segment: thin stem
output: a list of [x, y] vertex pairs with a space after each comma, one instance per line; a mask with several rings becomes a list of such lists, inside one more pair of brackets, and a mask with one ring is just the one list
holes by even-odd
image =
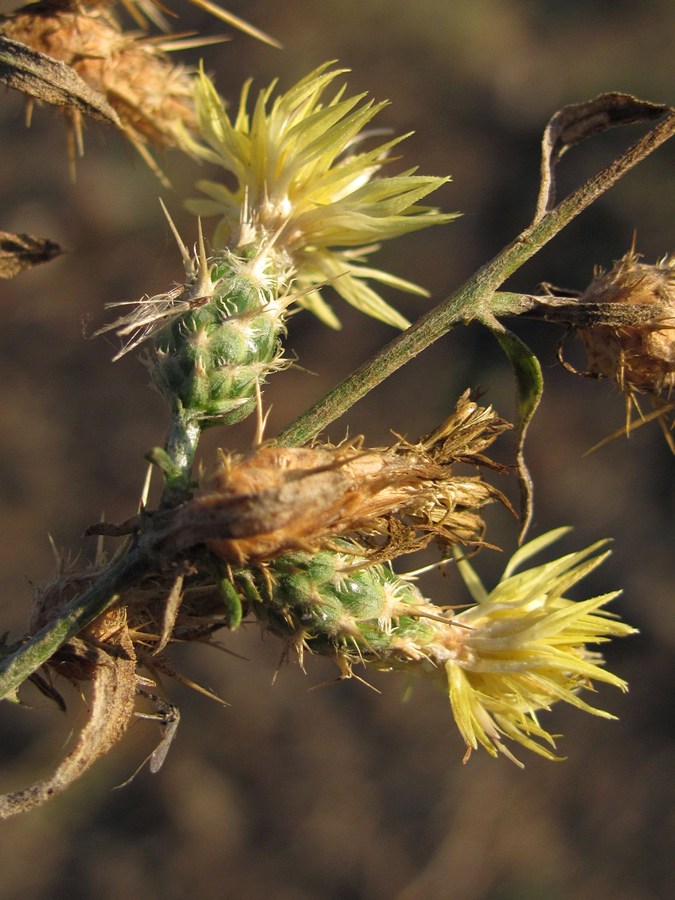
[[191, 481], [191, 472], [202, 429], [200, 421], [192, 415], [187, 414], [181, 406], [173, 410], [169, 429], [165, 443], [165, 451], [171, 466], [164, 468], [165, 484], [160, 504], [164, 508], [176, 505], [189, 496]]
[[490, 319], [495, 313], [506, 314], [499, 302], [492, 303], [493, 296], [500, 285], [580, 213], [638, 163], [675, 133], [675, 114], [671, 113], [612, 163], [529, 227], [454, 293], [398, 336], [280, 433], [274, 443], [284, 446], [301, 445], [312, 439], [390, 375], [451, 329], [456, 324], [476, 318]]
[[92, 586], [69, 603], [57, 618], [47, 624], [25, 643], [21, 644], [15, 651], [0, 660], [0, 698], [11, 696], [19, 686], [67, 642], [111, 606], [119, 597], [120, 592], [149, 570], [152, 561], [140, 547], [133, 547], [125, 556], [110, 565]]
[[572, 297], [496, 292], [493, 296], [490, 309], [495, 317], [521, 315], [569, 327], [582, 328], [591, 326], [634, 327], [657, 322], [661, 316], [664, 322], [670, 320], [667, 304], [643, 304], [581, 300]]
[[176, 468], [185, 474], [189, 473], [191, 469], [202, 430], [200, 422], [181, 409], [173, 412], [165, 446], [165, 450]]

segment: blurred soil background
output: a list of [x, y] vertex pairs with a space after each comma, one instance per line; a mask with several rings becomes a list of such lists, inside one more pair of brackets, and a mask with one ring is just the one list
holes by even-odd
[[[160, 736], [156, 724], [138, 721], [120, 746], [51, 805], [0, 825], [0, 898], [211, 898], [295, 900], [581, 900], [666, 898], [675, 891], [673, 775], [674, 767], [673, 458], [655, 424], [585, 457], [583, 452], [623, 423], [623, 401], [610, 384], [573, 378], [555, 365], [556, 328], [519, 320], [513, 328], [540, 355], [547, 383], [543, 403], [531, 429], [528, 457], [537, 490], [533, 535], [566, 523], [575, 530], [558, 549], [570, 550], [611, 535], [615, 554], [584, 584], [584, 596], [623, 587], [615, 607], [641, 634], [607, 648], [610, 667], [631, 683], [629, 695], [602, 689], [597, 703], [621, 717], [612, 723], [561, 707], [545, 718], [568, 761], [555, 764], [524, 753], [525, 771], [479, 751], [462, 766], [463, 747], [443, 693], [420, 681], [406, 704], [398, 675], [367, 675], [380, 694], [355, 681], [309, 690], [335, 675], [327, 661], [309, 658], [305, 675], [294, 661], [280, 665], [281, 646], [252, 625], [222, 639], [232, 656], [200, 645], [172, 651], [173, 665], [232, 704], [227, 710], [173, 682], [164, 686], [183, 718], [167, 762], [155, 777], [144, 768], [130, 785], [115, 791], [152, 750]], [[162, 195], [188, 245], [197, 236], [194, 220], [180, 209], [196, 178], [217, 174], [170, 153], [161, 160], [177, 189], [167, 192], [117, 134], [88, 122], [75, 185], [68, 179], [65, 128], [54, 109], [36, 110], [30, 130], [24, 128], [22, 99], [7, 91], [0, 102], [2, 229], [50, 237], [68, 249], [66, 256], [0, 285], [0, 567], [3, 601], [0, 631], [23, 634], [34, 586], [49, 580], [55, 566], [47, 534], [65, 551], [88, 558], [95, 549], [80, 534], [102, 514], [116, 522], [134, 513], [145, 472], [144, 452], [163, 440], [167, 413], [133, 354], [112, 365], [112, 343], [84, 338], [108, 319], [104, 304], [159, 292], [182, 277], [180, 260], [157, 200]], [[228, 1], [225, 6], [276, 36], [286, 48], [278, 51], [232, 31], [231, 42], [181, 56], [195, 65], [200, 57], [233, 105], [247, 76], [261, 87], [278, 74], [283, 89], [329, 58], [351, 69], [349, 89], [392, 100], [375, 124], [414, 134], [403, 146], [401, 167], [419, 165], [421, 173], [454, 176], [434, 202], [465, 215], [453, 224], [394, 241], [373, 258], [378, 266], [425, 285], [438, 302], [511, 239], [530, 221], [537, 192], [540, 131], [557, 108], [614, 89], [673, 103], [675, 5], [669, 0], [501, 0], [358, 0]], [[576, 291], [636, 241], [647, 263], [673, 251], [674, 142], [649, 157], [508, 282], [513, 289], [532, 290], [543, 280]], [[389, 380], [329, 430], [332, 438], [361, 433], [374, 445], [390, 441], [390, 430], [414, 438], [440, 424], [464, 388], [478, 385], [503, 416], [513, 417], [513, 380], [493, 337], [476, 326], [456, 330]], [[334, 334], [305, 313], [292, 318], [288, 346], [303, 367], [273, 377], [265, 392], [270, 436], [393, 336], [389, 330], [335, 301], [345, 328]], [[72, 691], [66, 717], [37, 692], [24, 692], [29, 708], [0, 705], [0, 790], [16, 789], [52, 770], [86, 717], [85, 706]], [[560, 167], [560, 190], [565, 194], [636, 138], [640, 130], [621, 129], [573, 150]], [[481, 552], [476, 566], [491, 586], [516, 542], [516, 526], [507, 512], [493, 509], [487, 536], [505, 550]], [[247, 449], [255, 426], [249, 423], [206, 435], [202, 460], [212, 463], [216, 446]], [[177, 0], [178, 30], [221, 31], [218, 22]], [[463, 596], [453, 575], [427, 587], [441, 603]], [[430, 302], [389, 293], [388, 297], [414, 319]], [[498, 485], [515, 499], [513, 478], [501, 478]], [[500, 458], [512, 458], [513, 446], [504, 440]]]

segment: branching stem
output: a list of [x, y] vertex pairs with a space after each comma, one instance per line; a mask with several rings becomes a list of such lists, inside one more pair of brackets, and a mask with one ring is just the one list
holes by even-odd
[[[391, 374], [459, 323], [477, 319], [488, 321], [499, 315], [518, 314], [518, 295], [512, 295], [514, 306], [509, 307], [508, 295], [495, 296], [498, 287], [575, 217], [675, 132], [675, 113], [671, 113], [613, 163], [530, 226], [453, 294], [373, 357], [279, 435], [277, 443], [283, 445], [300, 445], [309, 441]], [[126, 588], [157, 567], [156, 547], [145, 545], [142, 540], [133, 544], [125, 555], [112, 563], [89, 589], [69, 603], [58, 617], [0, 661], [0, 697], [14, 696], [18, 687], [35, 672], [67, 641], [112, 605]], [[163, 503], [168, 506], [172, 498], [179, 496], [179, 488], [186, 485], [201, 429], [196, 423], [176, 413], [165, 445], [170, 464]]]
[[510, 308], [506, 294], [494, 299], [498, 287], [570, 222], [638, 163], [675, 133], [675, 113], [670, 113], [612, 163], [522, 232], [519, 236], [456, 291], [398, 336], [281, 432], [274, 443], [284, 446], [302, 445], [315, 437], [391, 374], [449, 331], [454, 325], [478, 318], [489, 319], [495, 316], [520, 314], [518, 295], [512, 295], [514, 306]]

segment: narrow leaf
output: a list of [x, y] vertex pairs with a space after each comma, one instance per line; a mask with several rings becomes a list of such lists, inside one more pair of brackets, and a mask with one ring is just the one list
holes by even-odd
[[490, 327], [510, 361], [516, 381], [516, 404], [518, 421], [516, 430], [517, 444], [516, 464], [520, 489], [521, 513], [521, 526], [519, 538], [522, 541], [530, 525], [533, 512], [533, 483], [524, 458], [524, 445], [527, 428], [536, 411], [543, 392], [543, 380], [539, 361], [523, 341], [498, 323], [484, 319], [483, 321]]
[[670, 109], [666, 106], [641, 100], [629, 94], [614, 92], [600, 95], [590, 101], [566, 106], [557, 111], [550, 120], [543, 134], [540, 189], [533, 225], [555, 206], [555, 167], [562, 156], [573, 145], [616, 126], [642, 123], [657, 119]]

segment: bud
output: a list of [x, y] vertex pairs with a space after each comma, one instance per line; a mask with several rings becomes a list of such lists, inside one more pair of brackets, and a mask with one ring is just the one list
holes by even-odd
[[172, 408], [203, 427], [216, 424], [233, 424], [248, 416], [255, 407], [257, 395], [268, 374], [285, 366], [280, 342], [286, 310], [293, 297], [288, 295], [284, 270], [269, 271], [275, 256], [246, 247], [238, 255], [225, 249], [208, 260], [200, 227], [198, 250], [191, 256], [169, 220], [184, 261], [185, 282], [162, 294], [141, 299], [130, 312], [95, 333], [115, 331], [124, 342], [115, 359], [142, 344], [149, 346], [144, 358], [155, 386]]
[[210, 266], [210, 295], [193, 299], [190, 308], [157, 333], [152, 348], [145, 359], [155, 385], [171, 406], [178, 401], [189, 415], [199, 419], [204, 424], [233, 424], [248, 416], [255, 407], [257, 391], [269, 373], [284, 366], [279, 336], [283, 328], [283, 304], [267, 291], [248, 267], [245, 259], [226, 254]]

